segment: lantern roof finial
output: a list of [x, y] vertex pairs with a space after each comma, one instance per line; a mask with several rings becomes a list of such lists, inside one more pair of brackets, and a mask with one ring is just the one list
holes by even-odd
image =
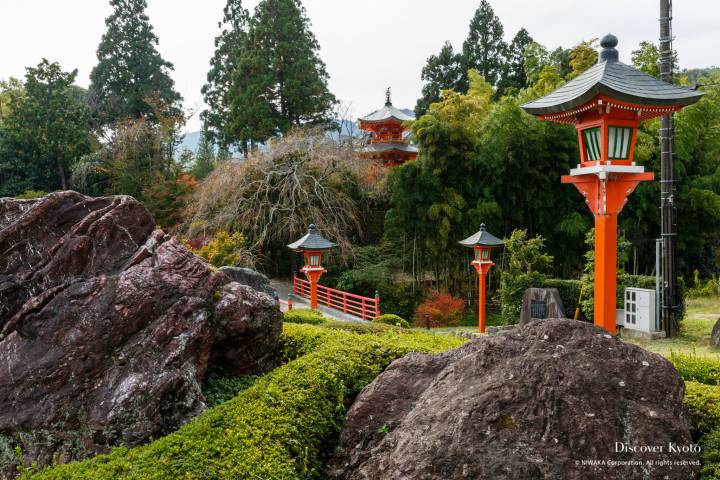
[[618, 38], [614, 35], [609, 33], [603, 37], [600, 42], [601, 47], [603, 48], [599, 55], [598, 62], [599, 63], [606, 61], [611, 62], [615, 62], [619, 61], [619, 54], [616, 48], [615, 48], [618, 44]]
[[391, 97], [391, 87], [387, 87], [385, 94], [386, 95], [386, 99], [385, 106], [392, 106]]

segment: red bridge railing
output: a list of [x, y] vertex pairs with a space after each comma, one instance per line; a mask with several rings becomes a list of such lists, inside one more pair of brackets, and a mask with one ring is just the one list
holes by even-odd
[[[377, 294], [375, 298], [365, 297], [334, 289], [318, 284], [317, 288], [318, 302], [320, 304], [366, 320], [370, 320], [380, 315], [380, 298]], [[295, 275], [293, 289], [294, 294], [306, 298], [310, 298], [310, 282]]]

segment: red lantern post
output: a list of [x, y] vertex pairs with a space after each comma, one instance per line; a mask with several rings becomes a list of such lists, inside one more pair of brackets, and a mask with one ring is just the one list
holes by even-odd
[[475, 234], [458, 243], [464, 246], [473, 249], [474, 254], [474, 258], [471, 264], [478, 273], [479, 290], [478, 297], [478, 318], [479, 332], [484, 334], [486, 322], [485, 299], [487, 275], [490, 269], [494, 264], [490, 258], [490, 253], [491, 249], [502, 245], [504, 242], [486, 231], [485, 224], [481, 224], [480, 230]]
[[584, 197], [595, 218], [595, 236], [594, 323], [615, 334], [616, 330], [616, 273], [617, 251], [617, 218], [629, 196], [640, 182], [653, 179], [653, 173], [633, 163], [638, 124], [647, 119], [672, 113], [698, 100], [703, 93], [667, 84], [620, 62], [616, 48], [618, 41], [614, 35], [606, 35], [601, 41], [602, 50], [598, 64], [546, 96], [522, 106], [527, 111], [543, 120], [576, 125], [579, 143], [581, 163], [562, 179], [562, 183], [573, 183]]
[[287, 246], [292, 250], [303, 253], [304, 261], [304, 267], [300, 270], [303, 272], [310, 283], [310, 297], [311, 309], [316, 310], [318, 306], [317, 293], [317, 287], [320, 277], [327, 271], [322, 265], [324, 253], [337, 245], [322, 237], [317, 231], [315, 225], [311, 224], [307, 234], [297, 241]]

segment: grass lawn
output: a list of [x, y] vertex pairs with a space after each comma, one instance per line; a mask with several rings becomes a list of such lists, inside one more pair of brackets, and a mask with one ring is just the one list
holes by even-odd
[[686, 317], [681, 323], [680, 335], [671, 339], [666, 339], [651, 341], [624, 339], [628, 342], [636, 344], [648, 350], [668, 357], [671, 352], [693, 353], [703, 356], [709, 356], [720, 360], [720, 350], [714, 350], [709, 347], [709, 340], [714, 324], [720, 316], [720, 297], [702, 298], [688, 299]]

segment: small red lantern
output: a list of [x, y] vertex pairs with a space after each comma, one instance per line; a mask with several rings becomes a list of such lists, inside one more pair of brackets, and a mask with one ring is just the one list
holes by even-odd
[[305, 266], [301, 269], [310, 283], [311, 289], [310, 295], [311, 305], [311, 309], [316, 310], [318, 305], [317, 296], [317, 286], [320, 278], [326, 271], [322, 264], [324, 253], [337, 246], [337, 245], [327, 240], [318, 233], [315, 225], [311, 223], [307, 234], [300, 239], [293, 243], [288, 245], [291, 250], [303, 253]]
[[486, 231], [485, 224], [481, 224], [480, 230], [478, 232], [459, 243], [464, 246], [473, 249], [474, 254], [474, 258], [471, 264], [476, 270], [478, 274], [479, 284], [478, 309], [478, 314], [479, 332], [484, 334], [486, 321], [485, 308], [485, 301], [486, 279], [488, 273], [490, 269], [494, 264], [491, 260], [491, 249], [498, 247], [503, 245], [503, 241]]

